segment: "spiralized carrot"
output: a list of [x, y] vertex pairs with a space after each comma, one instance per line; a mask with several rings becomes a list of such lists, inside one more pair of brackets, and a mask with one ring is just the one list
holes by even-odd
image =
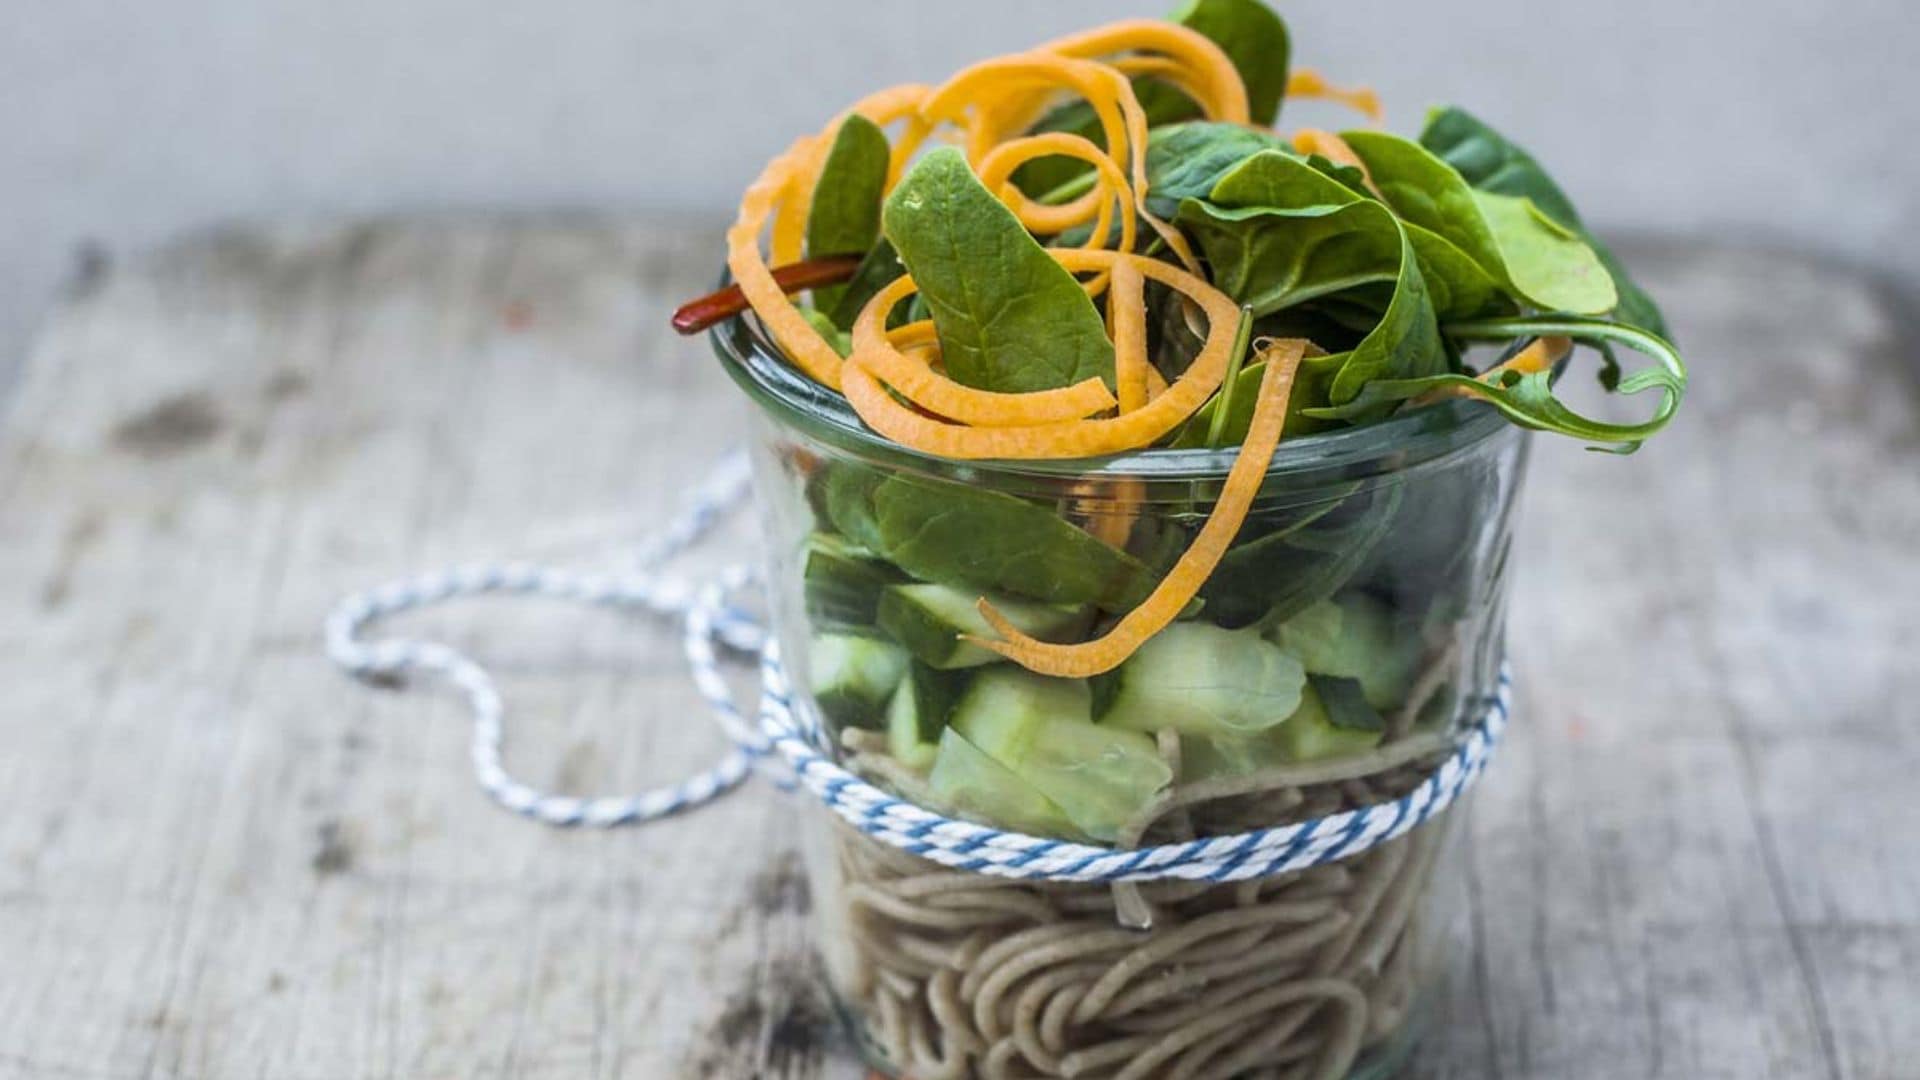
[[1094, 165], [1100, 182], [1094, 190], [1098, 204], [1098, 216], [1085, 214], [1077, 202], [1056, 207], [1025, 200], [1013, 209], [1023, 225], [1038, 233], [1058, 233], [1079, 226], [1093, 216], [1095, 225], [1086, 247], [1105, 247], [1111, 228], [1112, 207], [1117, 200], [1121, 208], [1120, 239], [1116, 250], [1132, 251], [1135, 243], [1136, 225], [1131, 187], [1118, 164], [1089, 139], [1067, 133], [1052, 132], [1018, 138], [995, 146], [974, 167], [981, 183], [1011, 205], [1010, 178], [1016, 169], [1030, 160], [1050, 156], [1068, 156]]
[[1285, 91], [1286, 98], [1313, 98], [1333, 101], [1353, 109], [1367, 116], [1372, 123], [1377, 124], [1384, 122], [1384, 110], [1378, 95], [1373, 89], [1364, 86], [1345, 88], [1330, 84], [1316, 69], [1298, 68], [1290, 72]]
[[1122, 259], [1113, 265], [1108, 296], [1108, 312], [1115, 352], [1117, 404], [1119, 414], [1126, 415], [1146, 406], [1148, 397], [1147, 372], [1151, 367], [1146, 355], [1144, 277], [1133, 263]]
[[1093, 536], [1114, 547], [1125, 547], [1139, 515], [1139, 507], [1145, 485], [1137, 479], [1085, 479], [1069, 482], [1063, 506], [1063, 514]]
[[[1092, 377], [1067, 387], [1024, 393], [1002, 393], [968, 387], [933, 371], [925, 358], [910, 356], [898, 348], [884, 329], [887, 316], [899, 302], [918, 289], [910, 276], [899, 277], [878, 292], [857, 316], [852, 329], [853, 351], [848, 360], [879, 376], [916, 406], [973, 425], [1008, 427], [1077, 419], [1113, 407], [1116, 400], [1099, 377]], [[909, 348], [925, 346], [925, 338]]]
[[915, 346], [938, 342], [936, 326], [931, 319], [923, 319], [888, 330], [887, 340], [896, 347], [904, 350]]
[[[1130, 261], [1116, 261], [1111, 272], [1107, 308], [1116, 361], [1117, 412], [1123, 416], [1144, 407], [1149, 400], [1149, 373], [1158, 374], [1147, 357], [1147, 344], [1144, 276]], [[1138, 521], [1145, 496], [1145, 482], [1134, 477], [1108, 481], [1110, 496], [1103, 505], [1094, 501], [1087, 531], [1115, 547], [1124, 547]]]
[[1291, 137], [1295, 148], [1303, 154], [1317, 154], [1339, 165], [1353, 167], [1360, 172], [1365, 186], [1377, 196], [1381, 195], [1364, 162], [1345, 140], [1334, 134], [1320, 129], [1301, 128]]
[[1525, 375], [1548, 370], [1565, 358], [1572, 349], [1573, 343], [1571, 339], [1563, 336], [1546, 336], [1535, 340], [1507, 360], [1479, 375], [1480, 381], [1497, 382], [1506, 371]]
[[832, 138], [840, 121], [836, 120], [825, 132], [803, 139], [774, 213], [770, 242], [770, 255], [773, 263], [782, 265], [799, 260], [803, 253], [804, 236], [815, 185], [832, 145]]
[[972, 428], [945, 423], [922, 415], [893, 398], [867, 366], [858, 345], [842, 371], [842, 389], [858, 415], [876, 431], [901, 444], [938, 456], [959, 459], [1034, 459], [1090, 457], [1143, 447], [1174, 429], [1210, 398], [1225, 376], [1240, 311], [1231, 298], [1201, 278], [1144, 255], [1056, 248], [1048, 252], [1069, 271], [1108, 270], [1125, 260], [1147, 277], [1163, 282], [1195, 300], [1208, 320], [1207, 337], [1185, 373], [1160, 395], [1127, 415], [1035, 425]]
[[1263, 481], [1284, 428], [1294, 377], [1305, 352], [1305, 341], [1296, 338], [1270, 351], [1250, 429], [1232, 466], [1214, 508], [1192, 543], [1143, 602], [1125, 615], [1106, 635], [1085, 643], [1064, 645], [1045, 642], [1021, 632], [983, 597], [977, 603], [978, 610], [1003, 640], [967, 635], [966, 639], [1005, 657], [1036, 673], [1059, 677], [1086, 677], [1111, 671], [1178, 616], [1205, 583], [1239, 531]]
[[1129, 77], [1150, 77], [1169, 84], [1193, 101], [1199, 102], [1205, 93], [1191, 78], [1189, 69], [1178, 61], [1164, 56], [1135, 55], [1112, 58], [1108, 64]]
[[[953, 122], [966, 128], [967, 159], [978, 169], [982, 160], [1000, 140], [1000, 133], [988, 119], [1001, 113], [1007, 95], [1036, 86], [1066, 86], [1087, 100], [1098, 118], [1110, 158], [1127, 160], [1136, 211], [1190, 271], [1199, 273], [1201, 265], [1182, 233], [1145, 208], [1148, 121], [1128, 79], [1113, 67], [1095, 62], [1041, 51], [998, 58], [973, 65], [936, 90], [922, 106], [922, 113], [933, 119]], [[1023, 219], [1031, 213], [1031, 199], [1013, 187], [1001, 191], [1002, 199]], [[1075, 213], [1090, 218], [1102, 195], [1097, 187], [1066, 205]]]
[[[1078, 59], [1099, 59], [1126, 75], [1149, 75], [1173, 84], [1198, 105], [1206, 118], [1223, 122], [1248, 123], [1249, 111], [1244, 85], [1230, 58], [1212, 40], [1184, 26], [1150, 20], [1128, 20], [1047, 42], [1037, 50]], [[989, 141], [997, 142], [1030, 126], [1052, 104], [1044, 88], [1011, 91], [986, 125]]]
[[956, 124], [966, 132], [968, 161], [976, 166], [1004, 135], [989, 119], [1002, 113], [1011, 98], [1026, 91], [1068, 89], [1082, 96], [1092, 107], [1106, 143], [1106, 153], [1118, 159], [1129, 151], [1129, 133], [1119, 98], [1111, 82], [1119, 74], [1102, 64], [1032, 51], [994, 58], [968, 66], [939, 87], [922, 103], [919, 113], [931, 121]]
[[1163, 374], [1153, 365], [1149, 363], [1146, 368], [1147, 390], [1147, 401], [1150, 402], [1166, 392], [1168, 388], [1168, 384]]
[[1170, 58], [1191, 73], [1192, 95], [1208, 120], [1247, 124], [1251, 118], [1244, 84], [1231, 59], [1218, 44], [1198, 32], [1175, 23], [1146, 19], [1129, 19], [1058, 38], [1039, 46], [1042, 50], [1077, 58], [1094, 58], [1132, 52], [1158, 53]]
[[745, 298], [792, 362], [814, 380], [832, 389], [840, 388], [843, 363], [837, 352], [807, 320], [776, 281], [760, 249], [759, 236], [790, 186], [793, 172], [800, 167], [812, 147], [812, 137], [803, 137], [772, 161], [744, 193], [737, 218], [726, 234], [728, 268]]
[[925, 99], [932, 91], [932, 87], [922, 84], [898, 84], [872, 93], [854, 103], [849, 110], [860, 114], [876, 124], [883, 127], [899, 119], [916, 113]]

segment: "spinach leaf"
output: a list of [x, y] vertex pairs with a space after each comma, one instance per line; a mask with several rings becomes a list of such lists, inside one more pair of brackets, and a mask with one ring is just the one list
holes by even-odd
[[1225, 53], [1246, 85], [1246, 109], [1249, 118], [1262, 127], [1271, 127], [1281, 113], [1281, 100], [1286, 92], [1286, 77], [1293, 44], [1286, 34], [1286, 21], [1258, 0], [1192, 0], [1172, 16], [1174, 22], [1210, 37]]
[[[1157, 217], [1172, 220], [1184, 198], [1207, 196], [1219, 179], [1250, 156], [1263, 150], [1293, 153], [1283, 138], [1272, 132], [1237, 124], [1190, 121], [1151, 128], [1145, 164], [1147, 179], [1146, 207]], [[1075, 227], [1052, 238], [1051, 247], [1081, 246], [1091, 234], [1092, 223]], [[1061, 198], [1092, 186], [1077, 183], [1053, 192], [1050, 197]], [[1081, 178], [1091, 182], [1092, 173], [1084, 173]]]
[[1655, 301], [1629, 277], [1623, 265], [1607, 246], [1585, 228], [1570, 199], [1530, 154], [1472, 115], [1454, 106], [1432, 111], [1418, 142], [1457, 170], [1470, 185], [1485, 192], [1529, 198], [1544, 216], [1583, 237], [1612, 277], [1619, 297], [1614, 319], [1667, 337], [1666, 323]]
[[[849, 329], [860, 312], [876, 293], [906, 272], [891, 242], [882, 236], [875, 242], [856, 268], [854, 275], [844, 286], [831, 310], [832, 321], [838, 326]], [[907, 305], [901, 304], [888, 318], [888, 328], [903, 324], [907, 319]]]
[[1156, 583], [1156, 575], [1139, 559], [1098, 539], [1060, 518], [1052, 509], [1002, 493], [965, 485], [894, 475], [872, 489], [872, 510], [878, 533], [878, 550], [903, 570], [925, 581], [987, 591], [1002, 591], [1055, 603], [1092, 603], [1111, 611], [1129, 610], [1147, 597]]
[[828, 461], [809, 483], [808, 495], [818, 518], [835, 532], [869, 551], [882, 552], [883, 537], [873, 510], [873, 493], [885, 478], [884, 474], [872, 468], [847, 461]]
[[[1276, 119], [1289, 75], [1290, 39], [1284, 20], [1259, 0], [1192, 0], [1170, 16], [1170, 20], [1196, 31], [1218, 44], [1236, 67], [1248, 92], [1250, 120], [1262, 127], [1270, 127]], [[1180, 91], [1159, 80], [1144, 77], [1134, 80], [1134, 89], [1151, 127], [1198, 117], [1200, 109]], [[1015, 180], [1024, 191], [1038, 196], [1076, 178], [1090, 168], [1085, 163], [1058, 157], [1031, 161], [1015, 172]], [[1048, 112], [1032, 129], [1036, 132], [1070, 132], [1103, 144], [1101, 128], [1091, 107], [1081, 100]]]
[[1633, 423], [1612, 423], [1584, 416], [1567, 407], [1554, 396], [1552, 370], [1522, 375], [1510, 372], [1498, 380], [1486, 381], [1460, 373], [1374, 380], [1350, 401], [1307, 409], [1308, 415], [1329, 419], [1364, 419], [1383, 414], [1395, 403], [1439, 389], [1453, 389], [1487, 402], [1520, 425], [1593, 441], [1598, 449], [1628, 454], [1669, 422], [1679, 405], [1687, 383], [1685, 364], [1677, 352], [1666, 340], [1626, 322], [1552, 315], [1449, 323], [1447, 336], [1463, 341], [1508, 342], [1521, 337], [1564, 336], [1604, 351], [1612, 344], [1624, 345], [1651, 357], [1656, 364], [1620, 378], [1613, 390], [1624, 395], [1656, 390], [1661, 397], [1650, 419]]
[[[1429, 254], [1429, 268], [1450, 256], [1446, 246], [1467, 257], [1504, 290], [1540, 309], [1595, 315], [1612, 309], [1617, 301], [1613, 282], [1590, 248], [1581, 239], [1535, 211], [1526, 199], [1476, 191], [1457, 171], [1419, 144], [1384, 132], [1350, 131], [1342, 135], [1363, 162], [1385, 202], [1409, 225], [1434, 235], [1427, 243], [1415, 245]], [[1486, 313], [1491, 304], [1474, 311], [1466, 304], [1440, 305], [1448, 317], [1467, 318]]]
[[1475, 317], [1491, 313], [1511, 313], [1512, 307], [1503, 285], [1469, 254], [1445, 236], [1404, 220], [1403, 224], [1429, 286], [1437, 317], [1443, 320]]
[[1213, 283], [1237, 301], [1250, 306], [1258, 318], [1313, 299], [1370, 283], [1394, 281], [1402, 237], [1390, 214], [1378, 205], [1355, 201], [1343, 206], [1322, 205], [1293, 208], [1269, 205], [1228, 208], [1210, 201], [1188, 200], [1175, 220], [1199, 244], [1208, 262]]
[[1529, 198], [1475, 191], [1474, 200], [1491, 232], [1514, 290], [1543, 310], [1589, 315], [1605, 314], [1617, 308], [1620, 298], [1612, 276], [1591, 246], [1577, 233], [1548, 218]]
[[1077, 280], [1038, 244], [1008, 209], [978, 181], [958, 148], [942, 147], [923, 156], [886, 200], [883, 213], [884, 231], [917, 283], [937, 328], [948, 375], [967, 385], [1001, 392], [1023, 392], [1065, 386], [1094, 375], [1113, 381], [1115, 357], [1100, 314]]
[[1172, 219], [1184, 198], [1204, 198], [1221, 178], [1247, 158], [1263, 150], [1290, 152], [1279, 135], [1237, 124], [1193, 121], [1156, 128], [1150, 133], [1145, 165], [1148, 181], [1147, 210], [1162, 218]]
[[[1289, 76], [1290, 36], [1286, 25], [1279, 15], [1259, 0], [1192, 0], [1171, 15], [1171, 20], [1198, 32], [1221, 46], [1241, 76], [1247, 90], [1250, 120], [1257, 125], [1270, 127], [1277, 118]], [[1157, 85], [1149, 94], [1178, 93]], [[1189, 115], [1194, 111], [1188, 101]]]
[[1356, 195], [1369, 198], [1373, 195], [1366, 183], [1366, 176], [1358, 167], [1338, 163], [1318, 153], [1305, 155], [1305, 161], [1317, 171], [1338, 182]]
[[[1374, 326], [1346, 356], [1318, 401], [1295, 393], [1304, 404], [1351, 402], [1367, 382], [1380, 378], [1415, 378], [1446, 371], [1448, 363], [1430, 295], [1411, 242], [1399, 219], [1384, 204], [1363, 198], [1302, 160], [1274, 151], [1262, 151], [1223, 177], [1206, 201], [1185, 200], [1177, 220], [1205, 251], [1215, 284], [1260, 316], [1315, 298], [1378, 284], [1390, 287], [1388, 299]], [[1385, 409], [1366, 409], [1341, 418], [1365, 419], [1385, 413]]]
[[[880, 207], [892, 149], [885, 134], [876, 124], [857, 113], [850, 113], [842, 120], [816, 183], [810, 207], [805, 240], [807, 255], [812, 258], [866, 253], [872, 248], [880, 232]], [[825, 312], [833, 311], [845, 285], [832, 285], [813, 290], [814, 307]]]

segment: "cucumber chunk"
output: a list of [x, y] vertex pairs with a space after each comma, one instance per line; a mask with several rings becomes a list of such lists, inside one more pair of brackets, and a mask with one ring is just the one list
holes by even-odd
[[1290, 759], [1275, 732], [1269, 731], [1249, 736], [1182, 736], [1180, 778], [1184, 784], [1215, 778], [1246, 776], [1263, 769], [1290, 763]]
[[1387, 605], [1365, 594], [1352, 592], [1314, 604], [1272, 630], [1274, 643], [1300, 660], [1308, 672], [1358, 680], [1366, 703], [1377, 710], [1389, 710], [1403, 700], [1419, 666], [1421, 639], [1411, 626], [1401, 624]]
[[1169, 729], [1200, 736], [1242, 736], [1279, 725], [1299, 707], [1306, 676], [1300, 661], [1251, 630], [1230, 630], [1197, 622], [1172, 624], [1152, 638], [1098, 686], [1100, 724], [1145, 732]]
[[888, 699], [907, 671], [908, 656], [904, 649], [880, 639], [853, 634], [827, 633], [815, 635], [810, 643], [807, 669], [814, 698], [824, 717], [835, 724], [878, 728]]
[[804, 548], [802, 577], [807, 614], [817, 627], [869, 628], [875, 625], [880, 594], [886, 586], [906, 580], [895, 568], [839, 536], [816, 532], [808, 537]]
[[1006, 766], [1054, 802], [1081, 832], [1111, 842], [1152, 796], [1172, 780], [1172, 772], [1148, 736], [1091, 723], [1091, 693], [1083, 681], [1042, 677], [1014, 667], [995, 667], [979, 674], [953, 709], [950, 725], [984, 753]]
[[942, 731], [929, 778], [930, 788], [952, 814], [989, 824], [1035, 835], [1077, 837], [1079, 832], [1061, 808], [1028, 782], [978, 748], [951, 727]]
[[967, 681], [967, 673], [938, 670], [913, 661], [888, 703], [887, 724], [889, 750], [893, 757], [915, 769], [924, 770], [934, 763], [936, 749], [954, 704], [964, 689]]
[[[984, 648], [960, 640], [963, 634], [992, 637], [996, 634], [977, 610], [978, 593], [935, 584], [891, 584], [882, 591], [877, 610], [878, 625], [919, 659], [933, 668], [950, 669], [979, 666], [998, 661], [1001, 657]], [[997, 609], [1022, 631], [1049, 641], [1069, 640], [1084, 631], [1089, 616], [1086, 608], [989, 596]]]
[[1351, 756], [1373, 749], [1382, 737], [1382, 732], [1342, 728], [1331, 722], [1319, 692], [1311, 682], [1302, 698], [1301, 707], [1272, 733], [1283, 754], [1291, 762], [1305, 762]]

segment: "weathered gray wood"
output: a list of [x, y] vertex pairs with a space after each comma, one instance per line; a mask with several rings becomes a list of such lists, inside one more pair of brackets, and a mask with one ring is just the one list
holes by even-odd
[[[717, 255], [711, 230], [584, 221], [258, 229], [201, 238], [112, 269], [52, 316], [0, 433], [0, 1077], [857, 1077], [810, 991], [792, 800], [758, 786], [674, 823], [615, 833], [557, 833], [503, 815], [470, 785], [461, 708], [433, 690], [381, 694], [342, 680], [318, 655], [317, 619], [340, 593], [384, 577], [457, 559], [519, 555], [585, 563], [614, 556], [739, 427], [745, 411], [697, 344], [665, 332], [667, 302], [710, 281]], [[1542, 441], [1532, 471], [1512, 620], [1526, 710], [1477, 802], [1467, 855], [1472, 939], [1414, 1077], [1800, 1077], [1893, 1080], [1920, 1062], [1920, 812], [1913, 806], [1920, 637], [1920, 470], [1913, 359], [1898, 307], [1856, 274], [1778, 255], [1664, 250], [1644, 260], [1699, 370], [1683, 420], [1641, 455], [1621, 461]], [[610, 615], [481, 605], [407, 623], [469, 646], [508, 673], [512, 761], [531, 778], [579, 791], [618, 791], [694, 768], [720, 749], [683, 677], [670, 629]]]

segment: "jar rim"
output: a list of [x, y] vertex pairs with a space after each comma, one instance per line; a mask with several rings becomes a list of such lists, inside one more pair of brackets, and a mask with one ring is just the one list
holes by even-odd
[[[1092, 458], [956, 461], [899, 444], [867, 427], [843, 396], [817, 383], [791, 363], [757, 319], [744, 312], [715, 325], [710, 332], [714, 350], [730, 377], [774, 420], [864, 459], [904, 465], [929, 473], [969, 472], [1052, 480], [1072, 478], [1162, 480], [1201, 480], [1223, 478], [1238, 456], [1238, 447], [1182, 449], [1148, 448]], [[1483, 403], [1460, 397], [1402, 413], [1378, 422], [1281, 440], [1267, 471], [1267, 478], [1337, 475], [1351, 479], [1399, 472], [1473, 447], [1514, 426], [1499, 411]]]

